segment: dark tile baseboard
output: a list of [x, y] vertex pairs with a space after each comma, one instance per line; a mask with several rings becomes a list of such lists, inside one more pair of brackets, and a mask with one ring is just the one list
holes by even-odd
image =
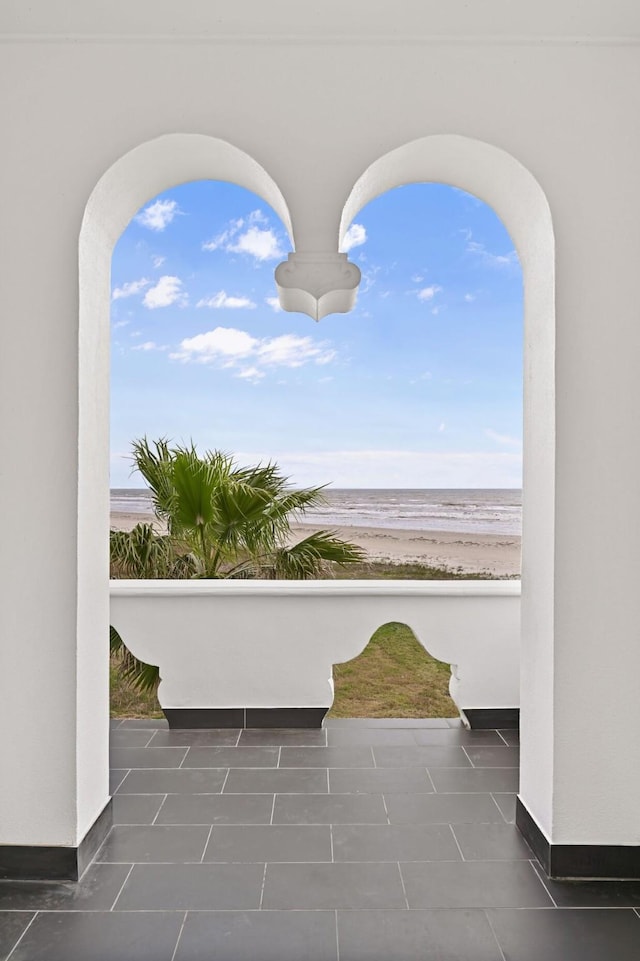
[[315, 708], [272, 708], [266, 709], [246, 708], [245, 728], [321, 728], [323, 720], [329, 709], [328, 707], [319, 707]]
[[245, 709], [241, 708], [200, 709], [194, 708], [162, 708], [170, 729], [225, 728], [244, 728]]
[[520, 712], [519, 708], [487, 708], [485, 709], [477, 708], [475, 709], [461, 709], [461, 713], [465, 716], [470, 725], [471, 729], [490, 729], [519, 730], [519, 716]]
[[516, 825], [536, 855], [548, 877], [559, 880], [635, 880], [640, 879], [640, 845], [578, 845], [552, 844], [545, 836], [518, 796], [516, 803]]
[[77, 847], [55, 846], [0, 845], [0, 878], [4, 880], [33, 880], [78, 881], [88, 867], [108, 833], [113, 823], [112, 802], [111, 797], [105, 807]]
[[182, 729], [203, 728], [208, 729], [235, 728], [320, 728], [329, 707], [308, 707], [306, 708], [224, 708], [196, 709], [168, 708], [163, 710], [171, 729]]

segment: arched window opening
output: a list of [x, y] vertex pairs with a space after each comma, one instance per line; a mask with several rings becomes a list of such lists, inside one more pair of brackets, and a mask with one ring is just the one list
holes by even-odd
[[117, 526], [138, 508], [149, 515], [148, 495], [125, 489], [143, 484], [140, 474], [129, 479], [132, 439], [168, 437], [233, 454], [241, 464], [276, 462], [295, 487], [325, 485], [324, 500], [297, 517], [296, 532], [300, 539], [318, 528], [334, 528], [366, 553], [363, 564], [319, 570], [318, 575], [362, 577], [516, 576], [519, 570], [522, 415], [522, 279], [518, 259], [507, 231], [490, 207], [465, 192], [442, 184], [414, 184], [391, 190], [371, 201], [349, 228], [341, 244], [364, 274], [357, 307], [350, 315], [328, 315], [317, 328], [306, 316], [280, 311], [273, 284], [273, 265], [285, 255], [286, 228], [258, 196], [233, 184], [206, 181], [183, 184], [149, 201], [134, 217], [117, 244], [113, 255], [112, 479]]
[[[490, 207], [465, 192], [440, 184], [414, 184], [383, 193], [361, 210], [342, 242], [364, 273], [359, 302], [352, 314], [327, 316], [317, 328], [305, 316], [282, 312], [274, 292], [273, 265], [283, 258], [288, 240], [285, 226], [260, 197], [235, 184], [198, 180], [165, 191], [140, 207], [114, 248], [112, 267], [112, 527], [128, 529], [135, 523], [153, 523], [156, 536], [167, 531], [167, 518], [153, 514], [152, 498], [140, 472], [130, 477], [132, 440], [145, 438], [226, 451], [241, 465], [276, 462], [295, 486], [328, 484], [324, 501], [294, 519], [296, 540], [327, 527], [364, 552], [359, 563], [318, 565], [314, 575], [345, 578], [442, 579], [512, 577], [519, 573], [522, 388], [522, 280], [518, 259], [507, 231]], [[444, 709], [435, 694], [440, 677], [416, 640], [408, 640], [419, 678], [429, 662], [424, 690], [405, 684], [402, 699], [381, 704], [382, 715], [453, 716], [455, 709], [447, 694]], [[406, 653], [406, 629], [386, 631], [354, 667], [339, 670], [336, 677], [359, 682], [361, 703], [367, 703], [368, 670], [381, 658], [396, 676]], [[166, 577], [234, 575], [235, 559], [213, 572], [163, 559], [142, 540], [136, 549], [141, 566], [112, 566], [112, 576]], [[138, 694], [140, 710], [158, 712], [153, 687]], [[130, 684], [113, 699], [132, 706]], [[241, 573], [245, 576], [288, 576], [276, 570]], [[114, 685], [123, 674], [115, 651]], [[346, 710], [363, 710], [339, 693]]]
[[[361, 527], [350, 535], [365, 547], [376, 562], [360, 576], [399, 576], [404, 565], [404, 577], [438, 576], [438, 572], [490, 578], [519, 576], [520, 564], [523, 407], [523, 279], [518, 255], [507, 229], [491, 207], [470, 193], [443, 183], [413, 183], [385, 190], [343, 222], [343, 245], [363, 272], [357, 307], [348, 318], [351, 354], [350, 374], [358, 400], [353, 430], [336, 487], [361, 488], [359, 495], [336, 492], [336, 520]], [[339, 317], [327, 317], [321, 322], [330, 330], [341, 322]], [[351, 412], [347, 407], [339, 431], [345, 432]]]

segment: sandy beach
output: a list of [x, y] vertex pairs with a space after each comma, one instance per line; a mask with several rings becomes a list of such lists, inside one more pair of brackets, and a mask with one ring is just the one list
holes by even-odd
[[[466, 573], [487, 572], [497, 576], [516, 575], [520, 573], [520, 537], [516, 535], [477, 534], [436, 531], [419, 531], [398, 529], [354, 526], [337, 528], [341, 537], [359, 545], [365, 550], [371, 560], [382, 560], [394, 562], [413, 562], [454, 569], [460, 569]], [[298, 525], [292, 529], [302, 537], [306, 536], [313, 530], [312, 526]]]
[[[519, 574], [521, 537], [517, 535], [478, 534], [387, 528], [354, 526], [337, 528], [341, 537], [359, 545], [364, 549], [371, 560], [382, 560], [394, 563], [407, 562], [420, 563], [460, 570], [466, 573], [487, 572], [495, 576], [511, 576]], [[135, 513], [113, 512], [111, 516], [111, 528], [126, 530], [141, 522], [150, 522], [150, 516]], [[317, 529], [317, 525], [294, 525], [293, 531], [300, 539]]]

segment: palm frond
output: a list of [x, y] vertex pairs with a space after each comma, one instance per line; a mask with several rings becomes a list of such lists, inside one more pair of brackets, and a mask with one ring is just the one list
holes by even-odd
[[358, 546], [345, 541], [338, 537], [335, 531], [317, 531], [292, 546], [278, 549], [263, 566], [264, 576], [286, 579], [309, 579], [331, 574], [333, 564], [344, 566], [354, 563], [362, 562], [365, 558], [365, 552]]
[[121, 675], [133, 687], [141, 691], [153, 690], [157, 685], [160, 679], [158, 667], [139, 660], [127, 648], [118, 632], [114, 627], [110, 625], [110, 654], [119, 661]]
[[146, 578], [150, 579], [171, 577], [175, 562], [174, 542], [166, 535], [157, 534], [151, 524], [139, 524], [129, 531], [111, 530], [110, 537], [111, 577]]
[[167, 438], [161, 438], [151, 444], [144, 437], [132, 443], [134, 467], [144, 478], [151, 492], [155, 514], [168, 524], [170, 532], [174, 512], [175, 490], [172, 478], [173, 454]]

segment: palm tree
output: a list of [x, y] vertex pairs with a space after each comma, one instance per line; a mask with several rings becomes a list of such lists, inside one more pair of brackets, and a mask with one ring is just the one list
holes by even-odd
[[[341, 539], [332, 530], [320, 530], [293, 544], [291, 523], [324, 502], [323, 487], [293, 490], [274, 462], [241, 469], [230, 455], [216, 450], [199, 455], [194, 447], [171, 447], [165, 438], [150, 443], [145, 437], [132, 443], [135, 468], [143, 476], [151, 492], [157, 522], [167, 530], [165, 534], [156, 533], [152, 524], [138, 524], [131, 532], [111, 531], [111, 564], [113, 577], [154, 578], [241, 578], [306, 579], [332, 575], [336, 567], [363, 561], [365, 553], [357, 546]], [[122, 660], [127, 677], [138, 687], [152, 687], [157, 678], [157, 668], [154, 676], [126, 650], [116, 631], [111, 629], [111, 651]]]

